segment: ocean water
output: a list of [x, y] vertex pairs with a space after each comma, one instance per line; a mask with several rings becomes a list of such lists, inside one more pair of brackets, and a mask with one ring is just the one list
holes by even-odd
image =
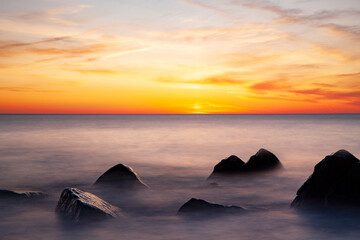
[[[331, 214], [297, 211], [289, 207], [298, 189], [313, 171], [313, 166], [326, 156], [344, 148], [360, 158], [360, 114], [334, 114], [330, 115], [0, 115], [0, 189], [39, 190], [49, 194], [47, 199], [20, 203], [0, 202], [0, 239], [88, 239], [165, 239], [169, 240], [176, 239], [360, 239], [360, 217], [346, 214]], [[126, 218], [78, 226], [64, 223], [53, 213], [59, 196], [64, 187], [74, 187], [91, 192], [124, 210]], [[215, 165], [222, 159], [234, 154], [246, 161], [261, 148], [265, 148], [276, 154], [285, 167], [283, 171], [247, 177], [219, 183], [219, 187], [209, 187], [206, 180]], [[134, 193], [125, 193], [121, 191], [102, 192], [91, 186], [102, 173], [119, 162], [132, 167], [151, 189]], [[242, 206], [248, 210], [246, 214], [198, 219], [183, 218], [176, 215], [180, 206], [192, 197], [199, 198], [215, 203]]]

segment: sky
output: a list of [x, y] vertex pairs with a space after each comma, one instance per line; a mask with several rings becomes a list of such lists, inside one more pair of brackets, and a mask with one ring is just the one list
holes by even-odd
[[0, 113], [200, 113], [360, 113], [360, 0], [126, 0], [0, 0]]

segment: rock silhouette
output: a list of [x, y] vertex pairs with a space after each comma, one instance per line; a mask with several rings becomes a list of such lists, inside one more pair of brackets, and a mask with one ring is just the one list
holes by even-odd
[[254, 173], [264, 171], [277, 169], [282, 168], [282, 164], [276, 156], [268, 150], [261, 148], [255, 155], [251, 156], [248, 162], [244, 163], [241, 159], [234, 155], [232, 155], [226, 159], [224, 159], [219, 163], [215, 166], [213, 171], [209, 177], [210, 178], [225, 176], [237, 176], [246, 173]]
[[95, 185], [99, 185], [109, 187], [114, 187], [123, 189], [148, 188], [139, 178], [135, 172], [129, 167], [123, 164], [118, 164], [108, 170], [98, 178], [94, 184]]
[[282, 165], [277, 157], [271, 152], [265, 149], [261, 148], [255, 155], [251, 156], [249, 160], [244, 166], [245, 170], [249, 172], [256, 171], [272, 170], [277, 168], [281, 168], [283, 166]]
[[178, 211], [178, 215], [199, 215], [220, 214], [228, 214], [241, 213], [245, 211], [243, 208], [236, 206], [226, 206], [218, 204], [210, 203], [206, 201], [201, 199], [192, 198], [188, 201], [183, 205], [182, 205]]
[[122, 216], [121, 210], [118, 208], [108, 203], [102, 199], [90, 193], [82, 191], [76, 188], [65, 188], [62, 193], [59, 200], [55, 210], [57, 214], [65, 219], [70, 220], [76, 222], [80, 222], [97, 220], [101, 220], [109, 218], [116, 218]]
[[332, 155], [327, 156], [314, 167], [314, 172], [300, 188], [297, 192], [297, 195], [291, 204], [292, 207], [299, 208], [310, 208], [314, 207], [319, 208], [339, 208], [353, 207], [355, 206], [359, 208], [360, 200], [360, 161], [354, 156], [346, 150], [340, 150]]
[[222, 160], [215, 166], [213, 171], [214, 173], [225, 174], [235, 174], [240, 172], [243, 171], [245, 163], [245, 162], [241, 160], [241, 159], [234, 155], [231, 155], [231, 156], [227, 158]]
[[39, 191], [22, 191], [4, 190], [0, 190], [0, 199], [5, 200], [17, 200], [36, 199], [41, 199], [46, 197], [47, 195]]

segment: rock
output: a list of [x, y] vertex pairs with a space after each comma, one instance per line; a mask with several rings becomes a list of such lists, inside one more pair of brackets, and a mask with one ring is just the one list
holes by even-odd
[[148, 188], [148, 186], [143, 183], [139, 178], [135, 172], [129, 167], [125, 165], [121, 164], [118, 164], [108, 170], [98, 178], [94, 184], [95, 185], [100, 185], [109, 187], [113, 187], [125, 189], [144, 188]]
[[224, 159], [214, 167], [214, 173], [220, 173], [231, 174], [236, 173], [243, 170], [243, 167], [245, 163], [241, 159], [234, 155], [231, 155], [231, 156], [225, 159]]
[[308, 179], [300, 188], [297, 192], [297, 195], [291, 204], [292, 207], [299, 208], [328, 208], [332, 209], [337, 208], [355, 207], [360, 208], [360, 161], [354, 156], [346, 150], [338, 150], [335, 154], [327, 156], [315, 166], [313, 174]]
[[242, 208], [237, 206], [226, 206], [207, 202], [206, 200], [192, 198], [188, 201], [183, 205], [182, 205], [178, 211], [178, 215], [200, 215], [219, 214], [233, 214], [245, 212], [246, 211]]
[[249, 160], [245, 165], [244, 167], [246, 172], [263, 171], [276, 169], [282, 167], [282, 165], [279, 160], [274, 154], [269, 151], [265, 149], [261, 148], [255, 155], [251, 156]]
[[59, 200], [55, 210], [58, 215], [66, 219], [76, 222], [82, 222], [86, 221], [99, 220], [111, 218], [115, 218], [123, 216], [120, 209], [108, 203], [102, 199], [90, 193], [82, 191], [76, 188], [65, 188], [62, 193]]
[[269, 151], [265, 149], [261, 148], [255, 155], [251, 156], [248, 162], [244, 163], [241, 159], [234, 155], [232, 155], [226, 159], [224, 159], [214, 167], [214, 169], [209, 178], [228, 176], [238, 176], [247, 173], [255, 173], [263, 171], [272, 170], [282, 168], [282, 165], [279, 160], [274, 154]]
[[47, 195], [39, 191], [22, 191], [4, 190], [0, 190], [0, 199], [5, 200], [17, 200], [36, 199], [41, 199], [46, 197]]

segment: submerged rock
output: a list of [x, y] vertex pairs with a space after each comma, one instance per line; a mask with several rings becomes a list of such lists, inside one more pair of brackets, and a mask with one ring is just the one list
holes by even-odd
[[40, 191], [22, 191], [4, 190], [0, 190], [0, 199], [5, 200], [11, 199], [12, 200], [18, 200], [35, 199], [41, 199], [46, 197], [47, 195]]
[[297, 195], [291, 204], [292, 207], [299, 208], [309, 208], [313, 207], [322, 208], [329, 208], [360, 207], [360, 161], [354, 156], [346, 150], [340, 150], [332, 155], [327, 156], [314, 167], [314, 172], [300, 188], [297, 192]]
[[100, 185], [109, 187], [113, 187], [125, 189], [144, 188], [148, 188], [148, 186], [143, 183], [139, 178], [135, 172], [129, 167], [123, 164], [118, 164], [108, 170], [98, 178], [94, 184], [95, 185]]
[[231, 156], [226, 159], [224, 159], [214, 167], [214, 169], [209, 178], [212, 178], [220, 176], [237, 176], [241, 175], [245, 173], [254, 173], [282, 168], [282, 164], [276, 156], [268, 150], [261, 148], [255, 155], [251, 156], [247, 163], [243, 162], [241, 159], [234, 155]]
[[188, 201], [183, 205], [182, 205], [178, 211], [178, 215], [198, 215], [219, 214], [232, 214], [245, 212], [246, 211], [242, 208], [237, 206], [226, 206], [218, 204], [210, 203], [204, 200], [192, 198]]
[[96, 220], [100, 220], [110, 218], [115, 218], [123, 216], [120, 209], [108, 203], [102, 199], [90, 193], [82, 191], [76, 188], [65, 188], [62, 193], [59, 200], [55, 210], [57, 214], [66, 219], [71, 220], [75, 222], [80, 222]]

